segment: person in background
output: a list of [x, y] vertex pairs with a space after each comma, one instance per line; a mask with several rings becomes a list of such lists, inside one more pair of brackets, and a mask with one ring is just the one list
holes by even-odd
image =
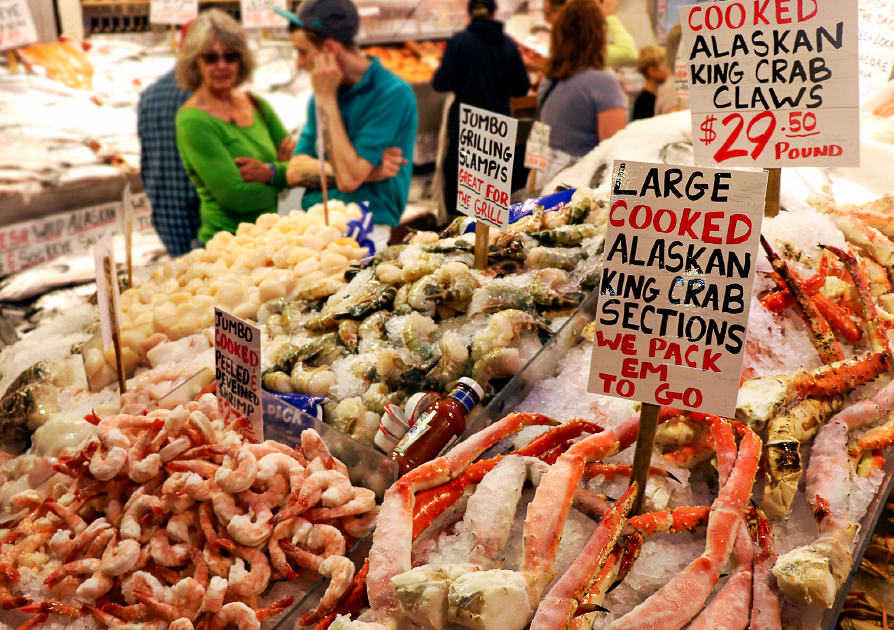
[[637, 120], [654, 117], [655, 113], [656, 98], [659, 87], [670, 77], [670, 71], [667, 65], [665, 48], [661, 46], [650, 45], [641, 48], [636, 68], [645, 79], [643, 90], [638, 94], [634, 103], [632, 119]]
[[[141, 146], [140, 166], [143, 186], [151, 205], [151, 222], [171, 257], [181, 256], [191, 250], [197, 237], [200, 221], [199, 213], [200, 201], [194, 185], [186, 173], [178, 152], [176, 136], [175, 119], [178, 109], [192, 95], [191, 91], [180, 90], [177, 83], [176, 70], [172, 69], [143, 91], [139, 99], [137, 131]], [[181, 31], [180, 44], [181, 48], [189, 26], [187, 23]]]
[[[610, 40], [606, 44], [606, 51], [604, 61], [604, 67], [618, 67], [635, 63], [637, 59], [637, 49], [634, 39], [617, 16], [618, 6], [618, 0], [593, 0], [601, 12]], [[561, 8], [566, 4], [567, 0], [547, 0], [544, 6], [544, 14], [547, 22], [552, 25]]]
[[408, 83], [383, 67], [378, 59], [366, 57], [354, 43], [360, 25], [356, 7], [348, 0], [302, 0], [297, 15], [280, 9], [275, 10], [290, 21], [291, 38], [298, 55], [298, 67], [309, 69], [314, 93], [308, 107], [308, 118], [288, 167], [287, 178], [290, 185], [307, 188], [301, 202], [304, 209], [322, 200], [322, 186], [317, 148], [317, 115], [318, 109], [326, 159], [324, 166], [330, 198], [369, 203], [375, 227], [371, 237], [378, 248], [389, 240], [391, 230], [398, 225], [408, 200], [418, 114], [414, 93]]
[[551, 32], [551, 55], [546, 65], [544, 80], [540, 83], [538, 94], [541, 121], [550, 126], [548, 169], [541, 181], [546, 183], [560, 170], [588, 152], [626, 126], [627, 118], [626, 98], [619, 81], [610, 71], [604, 69], [605, 53], [605, 27], [601, 13], [592, 0], [570, 0], [560, 11], [555, 18]]
[[196, 187], [201, 201], [198, 240], [204, 244], [219, 231], [235, 232], [240, 222], [254, 222], [261, 214], [277, 212], [278, 194], [286, 185], [286, 169], [295, 144], [272, 107], [265, 100], [236, 88], [251, 78], [254, 62], [241, 25], [223, 11], [211, 9], [200, 14], [190, 28], [177, 62], [177, 77], [181, 88], [195, 92], [181, 107], [176, 116], [177, 145], [186, 171]]
[[[689, 101], [688, 92], [683, 94], [677, 92], [682, 86], [678, 86], [676, 74], [677, 70], [676, 65], [682, 34], [680, 23], [676, 23], [668, 32], [666, 40], [666, 63], [670, 72], [670, 79], [660, 86], [657, 95], [655, 107], [655, 115], [659, 115], [689, 109]], [[685, 62], [679, 70], [685, 75], [686, 69]]]
[[503, 24], [493, 19], [496, 9], [495, 0], [470, 0], [468, 6], [469, 23], [466, 29], [456, 34], [449, 40], [440, 65], [433, 78], [432, 85], [437, 92], [452, 92], [456, 95], [448, 114], [448, 145], [443, 168], [445, 204], [449, 214], [455, 214], [458, 183], [458, 151], [460, 127], [459, 118], [460, 104], [466, 104], [507, 116], [510, 116], [510, 97], [524, 96], [530, 90], [530, 80], [517, 46], [503, 31]]

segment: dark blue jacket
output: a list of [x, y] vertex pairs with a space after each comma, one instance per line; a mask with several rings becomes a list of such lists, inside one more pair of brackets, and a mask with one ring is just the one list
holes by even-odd
[[505, 115], [510, 115], [510, 97], [524, 96], [530, 88], [530, 81], [517, 46], [503, 31], [503, 23], [485, 18], [473, 18], [468, 27], [455, 35], [449, 40], [440, 66], [433, 78], [433, 87], [438, 92], [455, 92], [455, 100], [450, 111], [448, 125], [448, 136], [455, 141], [459, 135], [459, 104], [463, 103]]

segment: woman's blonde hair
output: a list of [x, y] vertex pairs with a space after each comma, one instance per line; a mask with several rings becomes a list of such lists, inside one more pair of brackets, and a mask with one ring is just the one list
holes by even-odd
[[195, 91], [202, 85], [202, 76], [199, 66], [200, 58], [209, 48], [215, 40], [219, 40], [225, 49], [237, 52], [240, 56], [239, 69], [236, 82], [237, 86], [249, 80], [256, 65], [247, 43], [244, 29], [237, 21], [222, 10], [212, 8], [201, 13], [190, 26], [177, 59], [176, 76], [181, 89]]

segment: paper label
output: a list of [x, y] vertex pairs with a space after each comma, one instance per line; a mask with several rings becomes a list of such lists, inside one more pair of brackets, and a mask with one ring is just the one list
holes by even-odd
[[461, 103], [460, 108], [460, 129], [457, 204], [459, 211], [497, 229], [505, 231], [509, 223], [509, 208], [517, 126], [515, 119]]
[[239, 429], [246, 437], [256, 442], [264, 441], [263, 410], [261, 403], [261, 370], [260, 366], [261, 340], [260, 329], [220, 309], [215, 306], [215, 357], [217, 396], [219, 411], [226, 424], [238, 418], [248, 421]]
[[543, 172], [547, 171], [549, 147], [550, 126], [539, 121], [535, 121], [532, 126], [526, 145], [526, 150], [524, 158], [524, 167]]
[[865, 100], [884, 85], [894, 74], [894, 0], [858, 0], [858, 20], [860, 91], [860, 101]]
[[197, 17], [199, 8], [198, 0], [150, 0], [150, 23], [157, 24], [184, 25]]
[[767, 181], [766, 172], [730, 171], [615, 161], [613, 173], [613, 189], [588, 390], [595, 393], [729, 417], [734, 417], [745, 346], [747, 325]]
[[731, 0], [680, 7], [683, 35], [682, 47], [687, 60], [695, 162], [725, 166], [859, 166], [859, 106], [857, 24], [857, 0], [774, 0], [760, 1]]
[[113, 335], [116, 331], [121, 320], [120, 305], [120, 296], [111, 230], [107, 230], [94, 246], [94, 259], [96, 267], [97, 299], [100, 323], [104, 349], [107, 350], [113, 346]]
[[[56, 257], [92, 247], [104, 231], [116, 224], [116, 214], [121, 206], [120, 202], [113, 202], [71, 212], [14, 224], [0, 228], [0, 276], [13, 273]], [[139, 232], [151, 229], [151, 209], [145, 192], [132, 195], [135, 227]]]
[[0, 0], [0, 50], [4, 50], [28, 45], [37, 41], [38, 39], [32, 16], [28, 6], [26, 0]]
[[276, 7], [287, 11], [286, 0], [240, 0], [241, 19], [245, 28], [274, 28], [287, 26], [289, 22], [287, 19], [280, 16], [272, 10]]

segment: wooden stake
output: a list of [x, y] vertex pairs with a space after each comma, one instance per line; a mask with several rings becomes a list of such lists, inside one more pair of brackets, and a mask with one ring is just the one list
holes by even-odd
[[114, 351], [116, 358], [116, 368], [119, 386], [119, 395], [126, 393], [126, 382], [122, 356], [120, 339], [118, 329], [117, 316], [116, 318], [112, 335]]
[[11, 74], [19, 74], [19, 67], [18, 60], [15, 54], [14, 50], [11, 49], [6, 51], [7, 58], [10, 68]]
[[764, 217], [776, 217], [780, 210], [781, 174], [781, 168], [765, 169], [768, 174], [768, 180], [766, 192]]
[[321, 118], [319, 104], [315, 102], [315, 112], [317, 136], [317, 150], [320, 167], [320, 173], [324, 213], [324, 221], [326, 226], [329, 227], [328, 198], [328, 191], [325, 167], [325, 144], [323, 138], [323, 131]]
[[661, 406], [649, 403], [641, 403], [640, 420], [631, 476], [631, 483], [635, 482], [639, 483], [636, 498], [631, 513], [637, 515], [641, 513], [645, 490], [648, 479], [652, 453], [659, 414]]
[[269, 41], [270, 37], [269, 28], [265, 27], [262, 30], [262, 37], [263, 41]]
[[170, 41], [171, 49], [176, 52], [178, 47], [177, 44], [177, 39], [176, 26], [172, 23], [169, 28], [170, 28]]
[[483, 270], [487, 267], [488, 257], [489, 227], [481, 221], [476, 221], [475, 234], [474, 257], [474, 267], [478, 270]]

